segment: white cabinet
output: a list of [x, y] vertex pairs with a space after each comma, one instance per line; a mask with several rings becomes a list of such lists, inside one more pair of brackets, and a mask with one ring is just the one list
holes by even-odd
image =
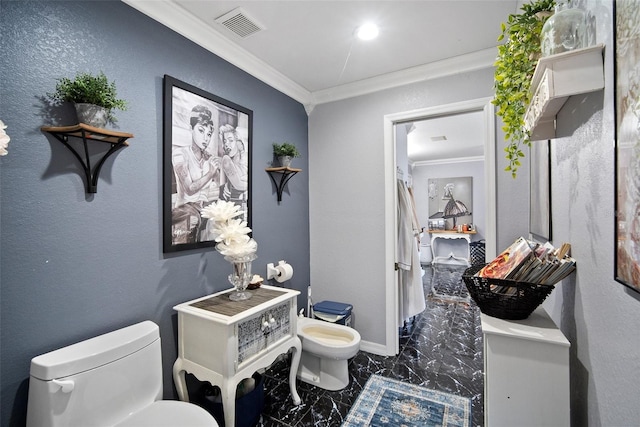
[[516, 321], [503, 320], [482, 314], [481, 318], [484, 342], [485, 392], [485, 425], [489, 427], [536, 426], [570, 426], [569, 359], [570, 343], [540, 306], [528, 319]]
[[174, 364], [173, 371], [174, 380], [179, 397], [183, 401], [189, 401], [185, 380], [185, 373], [191, 373], [201, 381], [207, 381], [220, 387], [226, 426], [235, 426], [235, 401], [236, 387], [242, 379], [251, 377], [256, 370], [270, 366], [279, 355], [293, 349], [289, 378], [290, 390], [294, 404], [298, 405], [301, 401], [296, 389], [296, 375], [301, 355], [301, 342], [297, 335], [297, 299], [298, 291], [263, 285], [258, 290], [252, 290], [252, 298], [245, 301], [230, 301], [228, 295], [232, 289], [184, 303], [173, 307], [178, 313], [178, 358]]

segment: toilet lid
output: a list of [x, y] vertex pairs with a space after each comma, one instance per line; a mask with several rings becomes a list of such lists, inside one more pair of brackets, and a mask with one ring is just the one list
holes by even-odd
[[167, 400], [165, 401], [157, 401], [149, 405], [140, 411], [132, 415], [120, 423], [115, 427], [174, 427], [178, 426], [191, 427], [219, 427], [212, 415], [202, 408], [194, 404], [178, 401]]

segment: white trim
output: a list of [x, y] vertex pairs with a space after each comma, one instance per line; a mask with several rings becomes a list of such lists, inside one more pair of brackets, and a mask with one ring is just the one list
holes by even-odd
[[311, 92], [298, 84], [266, 63], [220, 34], [182, 8], [172, 0], [121, 0], [126, 4], [164, 25], [286, 95], [303, 104], [309, 115], [316, 105], [355, 97], [409, 84], [486, 68], [493, 67], [498, 48], [491, 48], [431, 63], [322, 90]]
[[482, 98], [473, 100], [385, 115], [383, 119], [384, 123], [384, 135], [385, 199], [385, 250], [384, 275], [387, 286], [385, 291], [386, 297], [386, 355], [396, 355], [398, 350], [398, 283], [395, 269], [397, 236], [396, 220], [397, 190], [395, 185], [396, 159], [396, 148], [394, 127], [395, 123], [421, 120], [448, 114], [478, 111], [483, 111], [485, 148], [484, 158], [486, 211], [485, 213], [486, 227], [485, 239], [487, 260], [495, 257], [496, 239], [496, 220], [496, 137], [494, 107], [491, 103], [492, 98]]
[[428, 160], [424, 161], [419, 161], [411, 163], [411, 167], [420, 166], [426, 166], [446, 164], [474, 162], [486, 160], [484, 156], [473, 156], [471, 157], [464, 157], [445, 159]]
[[346, 84], [323, 90], [312, 92], [313, 99], [316, 104], [321, 104], [354, 97], [409, 84], [435, 79], [457, 74], [493, 67], [497, 53], [497, 48], [490, 48], [479, 51], [407, 69]]
[[384, 351], [386, 351], [385, 346], [375, 343], [368, 341], [361, 341], [360, 346], [360, 350], [366, 352], [373, 354], [384, 356], [388, 354]]
[[272, 87], [305, 105], [311, 104], [312, 98], [310, 92], [250, 53], [232, 42], [189, 13], [171, 0], [121, 0], [125, 3], [141, 12], [232, 64], [236, 66]]
[[396, 146], [393, 115], [384, 117], [384, 171], [385, 175], [384, 186], [384, 215], [385, 219], [384, 232], [384, 251], [385, 255], [384, 268], [384, 281], [387, 285], [385, 289], [385, 306], [386, 320], [385, 337], [386, 343], [384, 356], [396, 356], [399, 352], [398, 327], [398, 310], [399, 306], [397, 289], [398, 285], [398, 274], [395, 268], [397, 249], [397, 203]]

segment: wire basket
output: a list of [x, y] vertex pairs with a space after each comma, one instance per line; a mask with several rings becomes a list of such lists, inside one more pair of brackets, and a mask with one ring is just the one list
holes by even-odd
[[476, 265], [466, 269], [462, 276], [470, 295], [484, 314], [501, 319], [514, 320], [527, 319], [533, 312], [546, 298], [554, 289], [554, 285], [541, 285], [510, 280], [478, 277], [474, 275], [482, 269], [485, 265]]

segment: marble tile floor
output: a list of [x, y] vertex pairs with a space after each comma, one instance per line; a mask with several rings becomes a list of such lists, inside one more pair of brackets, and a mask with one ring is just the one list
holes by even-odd
[[360, 351], [349, 363], [351, 381], [347, 388], [334, 392], [321, 389], [298, 380], [297, 387], [303, 403], [297, 407], [292, 404], [287, 378], [288, 372], [288, 359], [278, 362], [265, 372], [264, 407], [258, 427], [291, 427], [314, 426], [339, 427], [370, 376], [375, 374], [471, 398], [472, 402], [472, 426], [483, 426], [483, 348], [479, 309], [470, 299], [460, 276], [466, 267], [440, 264], [436, 266], [425, 265], [423, 278], [427, 309], [401, 330], [398, 356], [380, 356]]

